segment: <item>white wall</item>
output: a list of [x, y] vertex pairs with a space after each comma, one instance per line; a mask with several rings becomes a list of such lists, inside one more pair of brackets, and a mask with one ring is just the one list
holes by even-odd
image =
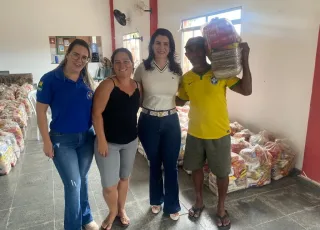
[[[50, 53], [49, 36], [102, 36], [103, 55], [110, 58], [111, 52], [110, 20], [109, 11], [109, 1], [105, 0], [57, 0], [53, 1], [43, 0], [9, 0], [11, 1], [0, 0], [0, 7], [1, 11], [0, 16], [0, 70], [8, 70], [12, 73], [33, 73], [35, 83], [45, 73], [56, 67], [56, 65], [50, 64], [51, 60]], [[97, 67], [97, 63], [91, 63], [89, 67], [91, 73], [94, 74]]]
[[[114, 0], [114, 8], [119, 10], [127, 16], [130, 20], [125, 27], [121, 25], [115, 20], [115, 26], [116, 48], [124, 47], [122, 42], [123, 36], [130, 33], [139, 32], [140, 36], [143, 36], [143, 40], [140, 44], [141, 54], [141, 58], [143, 59], [147, 58], [148, 54], [148, 45], [150, 38], [150, 12], [140, 12], [136, 10], [134, 6], [138, 1], [136, 0]], [[149, 6], [149, 0], [144, 0], [145, 6]]]
[[302, 168], [303, 159], [308, 117], [314, 68], [316, 45], [320, 19], [320, 0], [210, 0], [159, 0], [159, 27], [167, 28], [173, 32], [177, 46], [177, 51], [181, 50], [181, 34], [178, 30], [182, 19], [206, 14], [235, 7], [243, 6], [242, 38], [248, 42], [251, 48], [251, 56], [250, 60], [253, 78], [253, 95], [245, 98], [230, 91], [228, 98], [230, 116], [231, 120], [237, 120], [254, 131], [265, 129], [272, 131], [280, 137], [285, 137], [289, 138], [295, 150], [299, 153], [296, 167]]

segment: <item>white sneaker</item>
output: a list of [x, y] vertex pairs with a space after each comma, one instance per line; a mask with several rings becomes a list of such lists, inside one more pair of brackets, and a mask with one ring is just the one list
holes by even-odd
[[159, 205], [153, 205], [155, 206], [151, 206], [151, 209], [152, 213], [157, 214], [161, 211], [161, 206]]
[[91, 222], [85, 225], [84, 224], [84, 229], [87, 230], [99, 230], [99, 227], [95, 221], [91, 221]]
[[175, 221], [177, 221], [180, 217], [179, 211], [178, 213], [170, 214], [170, 218]]

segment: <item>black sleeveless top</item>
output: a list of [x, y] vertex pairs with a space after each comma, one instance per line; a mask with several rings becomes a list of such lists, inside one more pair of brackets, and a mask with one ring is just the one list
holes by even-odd
[[115, 85], [114, 79], [110, 79], [114, 82], [114, 88], [110, 94], [109, 100], [107, 104], [105, 109], [102, 114], [104, 125], [104, 129], [106, 138], [108, 142], [118, 144], [127, 144], [131, 142], [137, 138], [137, 114], [140, 104], [140, 94], [137, 81], [137, 87], [132, 95], [130, 96]]

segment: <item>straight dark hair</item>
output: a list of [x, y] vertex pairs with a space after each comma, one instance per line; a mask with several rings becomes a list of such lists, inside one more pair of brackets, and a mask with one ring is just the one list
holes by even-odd
[[168, 55], [169, 65], [169, 70], [175, 74], [182, 76], [182, 70], [180, 64], [176, 62], [175, 57], [175, 42], [172, 34], [169, 30], [162, 28], [158, 28], [152, 36], [148, 47], [149, 53], [149, 57], [145, 60], [143, 60], [145, 68], [145, 69], [150, 71], [154, 69], [154, 68], [151, 64], [155, 57], [154, 51], [153, 50], [153, 46], [155, 42], [156, 37], [160, 35], [162, 36], [166, 36], [167, 37], [169, 41], [170, 51]]

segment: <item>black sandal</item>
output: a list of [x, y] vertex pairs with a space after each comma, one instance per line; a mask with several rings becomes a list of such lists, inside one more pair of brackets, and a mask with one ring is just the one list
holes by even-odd
[[[201, 206], [203, 207], [197, 208], [193, 206], [191, 207], [193, 208], [189, 209], [189, 217], [196, 218], [196, 219], [200, 217], [201, 214], [205, 207], [205, 205]], [[193, 215], [190, 213], [193, 212]]]
[[[226, 209], [225, 213], [227, 213], [222, 217], [217, 214], [216, 216], [217, 220], [216, 222], [218, 229], [225, 230], [229, 230], [231, 227], [231, 221], [229, 217], [229, 215]], [[224, 221], [227, 219], [229, 219], [229, 221], [230, 221], [228, 225], [224, 225]], [[220, 221], [222, 225], [220, 226], [218, 225], [218, 221]]]

